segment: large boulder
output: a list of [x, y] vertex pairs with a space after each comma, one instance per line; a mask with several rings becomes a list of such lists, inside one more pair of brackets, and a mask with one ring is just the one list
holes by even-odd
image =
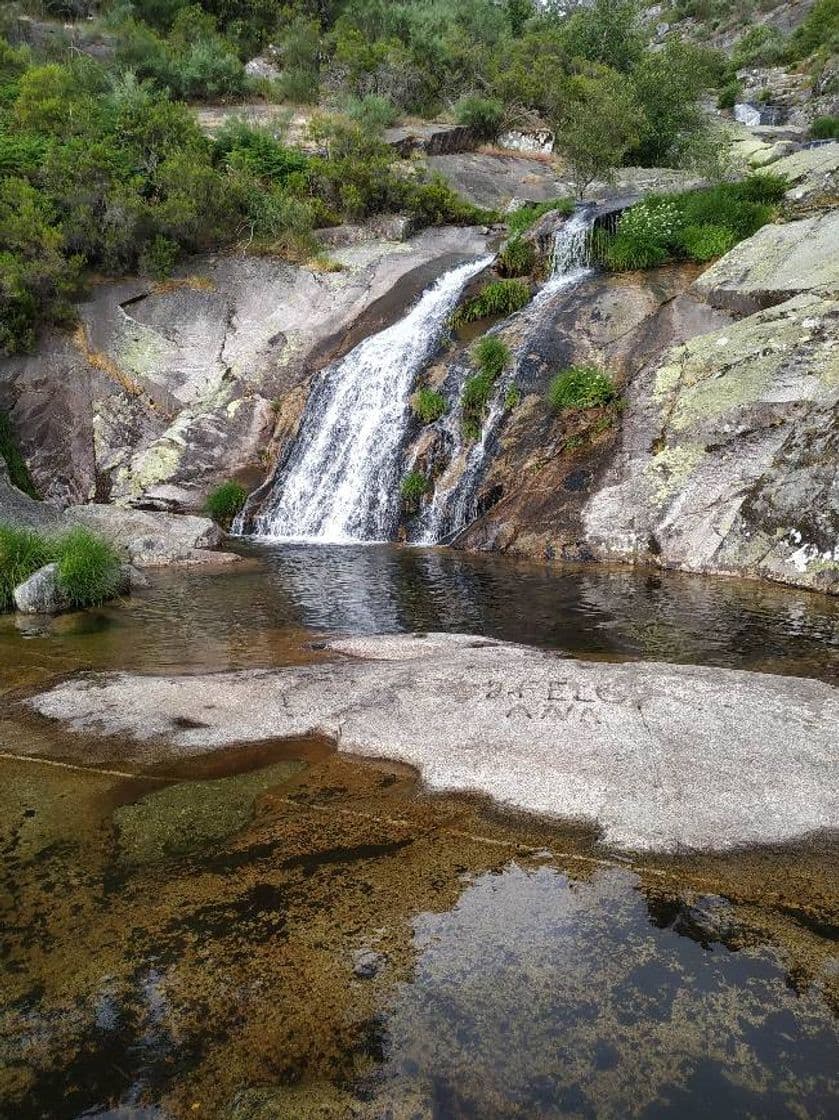
[[812, 292], [690, 341], [667, 354], [648, 374], [635, 380], [628, 394], [620, 450], [583, 511], [584, 539], [598, 558], [662, 564], [687, 570], [761, 576], [829, 591], [839, 591], [839, 489], [835, 480], [839, 448], [839, 300]]
[[741, 243], [709, 269], [696, 281], [695, 291], [713, 305], [741, 314], [747, 314], [782, 302], [795, 295], [819, 289], [837, 291], [839, 283], [839, 209], [783, 225], [767, 225], [749, 239]]
[[802, 150], [773, 164], [771, 169], [772, 173], [786, 178], [791, 184], [787, 197], [790, 202], [806, 206], [824, 200], [829, 203], [834, 202], [839, 192], [839, 141]]
[[92, 736], [112, 736], [125, 743], [124, 755], [148, 756], [166, 745], [180, 757], [236, 744], [317, 732], [333, 736], [339, 749], [369, 757], [399, 760], [418, 768], [429, 789], [479, 793], [526, 811], [597, 821], [607, 843], [627, 849], [734, 848], [740, 844], [789, 841], [813, 831], [839, 827], [839, 793], [835, 779], [836, 728], [839, 724], [839, 693], [826, 683], [719, 669], [647, 663], [614, 664], [568, 660], [548, 652], [460, 635], [420, 635], [365, 638], [330, 643], [342, 661], [281, 670], [175, 677], [116, 674], [67, 681], [29, 701], [34, 710], [82, 734], [86, 752]]
[[34, 528], [46, 528], [52, 526], [58, 519], [58, 511], [48, 504], [35, 500], [12, 484], [5, 461], [0, 455], [0, 524], [9, 524]]
[[210, 519], [189, 515], [177, 515], [164, 512], [146, 511], [110, 505], [91, 505], [66, 509], [62, 518], [64, 525], [81, 525], [99, 534], [125, 553], [130, 562], [140, 568], [206, 560], [222, 555], [208, 551], [216, 548], [221, 542], [223, 533]]
[[[76, 608], [59, 584], [57, 564], [51, 563], [41, 568], [14, 589], [14, 599], [17, 610], [25, 614], [59, 614]], [[118, 596], [129, 593], [131, 585], [131, 569], [127, 566], [123, 566], [120, 572], [120, 581], [114, 593]]]

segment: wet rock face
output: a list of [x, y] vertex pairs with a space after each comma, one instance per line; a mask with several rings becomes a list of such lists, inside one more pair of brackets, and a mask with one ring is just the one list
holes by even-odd
[[0, 361], [0, 396], [9, 402], [14, 426], [35, 483], [46, 498], [62, 505], [109, 500], [176, 511], [197, 511], [214, 484], [238, 475], [250, 482], [263, 478], [268, 465], [262, 457], [276, 422], [274, 404], [340, 350], [344, 339], [386, 295], [390, 297], [387, 313], [393, 322], [415, 295], [414, 273], [424, 285], [458, 259], [481, 255], [487, 239], [476, 230], [438, 229], [403, 244], [374, 239], [336, 251], [342, 272], [320, 273], [266, 257], [226, 256], [192, 261], [189, 272], [161, 285], [138, 280], [99, 285], [80, 309], [80, 325], [74, 334], [47, 331], [35, 355]]
[[183, 755], [239, 743], [322, 731], [336, 740], [339, 750], [405, 762], [417, 768], [430, 789], [471, 791], [527, 811], [597, 822], [607, 843], [628, 849], [731, 848], [747, 843], [780, 842], [839, 824], [839, 802], [834, 771], [839, 699], [832, 686], [812, 681], [707, 668], [648, 663], [620, 664], [578, 662], [538, 650], [461, 635], [367, 637], [330, 643], [332, 652], [354, 659], [296, 669], [170, 678], [117, 674], [63, 683], [29, 701], [34, 710], [84, 735], [130, 737], [139, 756], [146, 745], [166, 740]]

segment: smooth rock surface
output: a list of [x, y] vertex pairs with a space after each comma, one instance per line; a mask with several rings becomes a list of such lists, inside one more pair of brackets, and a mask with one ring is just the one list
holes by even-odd
[[21, 491], [11, 482], [5, 461], [0, 456], [0, 523], [19, 525], [34, 528], [45, 528], [54, 524], [58, 518], [58, 511], [48, 504], [37, 501]]
[[839, 737], [839, 694], [826, 683], [709, 668], [648, 663], [614, 664], [568, 660], [551, 653], [463, 635], [419, 635], [360, 638], [330, 643], [333, 652], [355, 659], [288, 669], [179, 677], [148, 677], [126, 674], [76, 678], [28, 700], [33, 710], [85, 735], [134, 739], [138, 756], [165, 745], [183, 755], [240, 743], [318, 732], [334, 737], [340, 750], [408, 763], [418, 768], [430, 790], [469, 790], [529, 812], [597, 821], [607, 843], [630, 849], [673, 850], [683, 847], [726, 849], [742, 844], [784, 842], [816, 830], [839, 827], [839, 790], [835, 779]]
[[138, 510], [118, 506], [92, 504], [70, 508], [64, 512], [63, 519], [65, 523], [82, 525], [100, 534], [126, 553], [132, 564], [140, 568], [192, 561], [196, 551], [204, 551], [208, 555], [222, 542], [223, 533], [211, 519], [189, 515], [178, 515], [162, 512]]
[[[57, 575], [57, 564], [51, 563], [44, 566], [14, 589], [14, 599], [17, 610], [24, 614], [57, 614], [77, 609], [59, 586]], [[116, 596], [128, 594], [132, 584], [132, 569], [126, 565], [120, 570], [120, 581], [115, 591]], [[142, 577], [138, 574], [137, 584], [142, 585]]]
[[696, 281], [695, 291], [713, 305], [741, 314], [749, 314], [782, 302], [795, 295], [819, 289], [834, 293], [839, 292], [839, 209], [813, 217], [780, 225], [767, 225], [751, 238], [741, 243], [709, 269]]

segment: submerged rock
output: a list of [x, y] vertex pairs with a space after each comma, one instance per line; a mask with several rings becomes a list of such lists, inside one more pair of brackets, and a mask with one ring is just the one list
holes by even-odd
[[732, 848], [742, 844], [778, 843], [839, 825], [839, 794], [835, 781], [839, 695], [831, 686], [814, 681], [710, 668], [649, 663], [617, 664], [579, 662], [539, 650], [460, 635], [366, 637], [329, 644], [348, 660], [300, 668], [171, 678], [120, 674], [65, 682], [27, 702], [35, 711], [86, 735], [107, 735], [173, 743], [180, 754], [317, 731], [333, 736], [341, 750], [415, 765], [431, 790], [468, 790], [530, 812], [597, 821], [607, 843], [629, 849]]

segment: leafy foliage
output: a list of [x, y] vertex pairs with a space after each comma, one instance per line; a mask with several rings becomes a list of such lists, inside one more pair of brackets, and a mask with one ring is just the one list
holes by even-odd
[[504, 113], [504, 105], [498, 100], [472, 96], [462, 99], [456, 108], [456, 115], [458, 123], [467, 126], [479, 139], [488, 140], [493, 140], [499, 132], [503, 121]]
[[247, 496], [247, 491], [237, 482], [230, 480], [221, 485], [211, 492], [207, 499], [205, 507], [208, 515], [224, 528], [229, 529], [235, 518], [244, 506]]
[[611, 379], [604, 373], [595, 367], [583, 366], [573, 366], [559, 373], [551, 380], [548, 390], [548, 401], [556, 411], [591, 409], [609, 404], [616, 398], [617, 394]]
[[772, 219], [787, 187], [785, 179], [768, 174], [759, 174], [739, 183], [724, 183], [712, 188], [672, 195], [650, 196], [623, 213], [615, 235], [598, 232], [594, 242], [595, 255], [609, 268], [615, 271], [656, 267], [670, 259], [687, 259], [704, 263], [727, 252], [740, 241], [750, 236]]

